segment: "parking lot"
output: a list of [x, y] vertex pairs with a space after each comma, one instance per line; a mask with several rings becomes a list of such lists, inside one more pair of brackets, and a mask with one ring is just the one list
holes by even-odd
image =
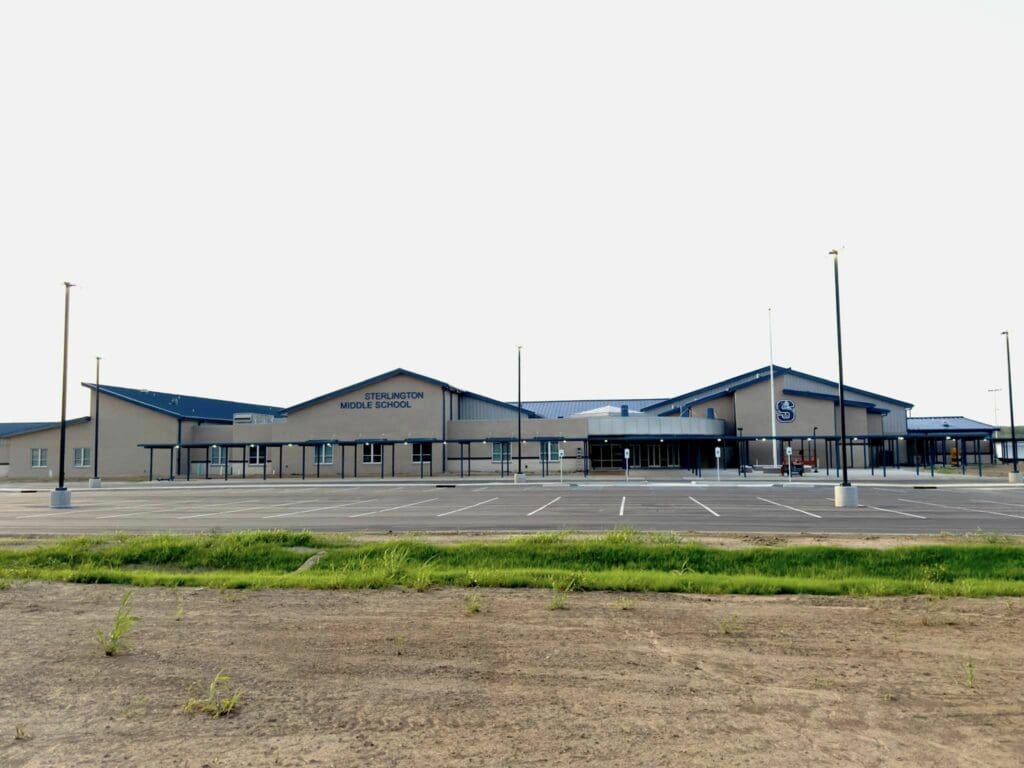
[[918, 489], [908, 485], [860, 487], [861, 505], [858, 509], [836, 509], [832, 504], [833, 487], [822, 484], [755, 484], [721, 487], [710, 483], [522, 485], [495, 482], [447, 486], [431, 483], [382, 484], [372, 483], [336, 483], [264, 485], [207, 484], [199, 486], [138, 485], [96, 490], [74, 490], [72, 509], [55, 510], [48, 507], [48, 490], [0, 493], [0, 534], [247, 530], [284, 528], [323, 531], [483, 531], [608, 530], [626, 526], [643, 530], [678, 530], [710, 532], [797, 532], [894, 534], [989, 531], [1024, 535], [1024, 490], [999, 484]]

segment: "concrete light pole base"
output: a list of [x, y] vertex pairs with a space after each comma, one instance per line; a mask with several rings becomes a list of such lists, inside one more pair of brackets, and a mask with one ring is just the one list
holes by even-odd
[[838, 508], [855, 507], [859, 506], [859, 489], [854, 486], [847, 486], [839, 485], [835, 486], [834, 499], [834, 506]]
[[88, 488], [101, 488], [102, 483], [100, 478], [89, 478]]
[[515, 484], [518, 484], [526, 482], [526, 474], [514, 474], [513, 479]]
[[1008, 480], [1010, 484], [1021, 484], [1024, 480], [1024, 476], [1019, 472], [1008, 472]]
[[71, 495], [70, 490], [65, 488], [66, 489], [56, 489], [50, 492], [50, 507], [58, 509], [71, 508]]

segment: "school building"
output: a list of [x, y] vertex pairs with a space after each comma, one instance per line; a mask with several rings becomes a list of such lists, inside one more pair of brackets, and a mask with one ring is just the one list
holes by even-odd
[[[995, 427], [960, 417], [909, 419], [910, 402], [850, 386], [844, 391], [848, 441], [840, 447], [838, 383], [779, 365], [772, 370], [765, 366], [690, 392], [664, 398], [615, 398], [509, 403], [452, 386], [444, 381], [400, 368], [287, 407], [230, 401], [117, 386], [82, 383], [90, 392], [90, 415], [66, 422], [66, 475], [69, 480], [92, 478], [117, 479], [335, 478], [506, 475], [520, 471], [533, 476], [566, 473], [618, 473], [624, 469], [628, 450], [630, 467], [645, 471], [675, 470], [698, 474], [717, 465], [733, 470], [786, 464], [789, 448], [795, 461], [822, 471], [834, 470], [841, 449], [850, 467], [880, 467], [994, 461]], [[0, 424], [0, 477], [21, 480], [48, 480], [57, 476], [58, 422]]]

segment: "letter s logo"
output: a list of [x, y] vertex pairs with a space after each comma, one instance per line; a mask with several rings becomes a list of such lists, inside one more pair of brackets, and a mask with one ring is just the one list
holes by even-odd
[[794, 401], [787, 399], [783, 399], [776, 402], [776, 418], [779, 423], [789, 423], [795, 421], [796, 413], [796, 407]]

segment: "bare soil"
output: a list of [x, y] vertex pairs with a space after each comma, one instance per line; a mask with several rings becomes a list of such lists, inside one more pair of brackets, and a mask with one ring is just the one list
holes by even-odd
[[[123, 587], [19, 583], [0, 591], [0, 766], [629, 766], [1014, 766], [1024, 765], [1024, 601], [908, 598], [724, 597], [673, 595], [571, 594], [566, 610], [549, 610], [550, 593], [530, 590], [478, 590], [484, 610], [467, 615], [464, 590], [351, 592], [138, 589], [133, 593], [138, 622], [129, 654], [105, 658], [94, 639], [95, 629], [110, 627]], [[182, 713], [182, 705], [222, 668], [243, 695], [236, 714], [224, 718]]]

